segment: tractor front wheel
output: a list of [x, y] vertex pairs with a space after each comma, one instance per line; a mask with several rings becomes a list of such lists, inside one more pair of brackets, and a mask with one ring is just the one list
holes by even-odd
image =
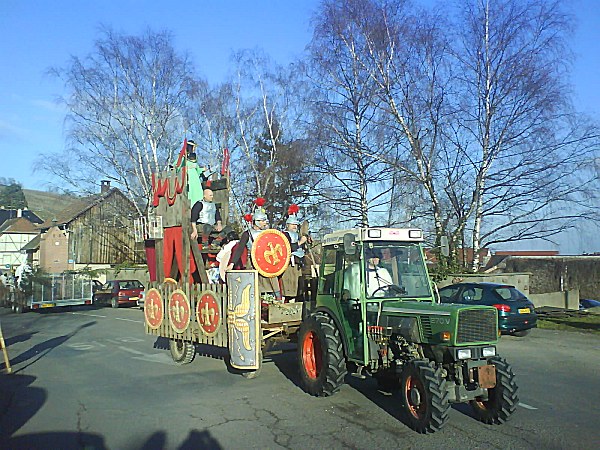
[[445, 388], [445, 381], [442, 377], [440, 368], [436, 368], [435, 364], [427, 360], [411, 360], [403, 367], [400, 379], [402, 400], [407, 416], [408, 424], [411, 428], [420, 433], [431, 433], [440, 430], [447, 420], [449, 407], [448, 395]]
[[339, 331], [331, 318], [325, 314], [317, 313], [305, 319], [300, 327], [298, 335], [298, 359], [300, 370], [300, 381], [304, 390], [314, 396], [329, 396], [338, 391], [344, 382], [344, 378], [347, 372], [341, 339]]
[[478, 398], [470, 402], [477, 419], [486, 424], [501, 424], [505, 422], [516, 409], [519, 400], [517, 393], [518, 389], [512, 367], [502, 358], [497, 357], [490, 360], [496, 369], [496, 387], [488, 389], [488, 399]]
[[195, 356], [195, 347], [193, 343], [180, 340], [170, 339], [170, 352], [173, 360], [176, 364], [180, 365], [187, 364], [192, 362]]

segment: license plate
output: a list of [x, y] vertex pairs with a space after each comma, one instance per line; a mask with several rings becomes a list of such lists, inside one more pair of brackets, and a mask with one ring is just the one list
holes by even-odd
[[530, 312], [530, 308], [522, 308], [517, 311], [521, 314], [529, 314]]
[[41, 305], [42, 308], [48, 308], [53, 307], [56, 305], [52, 303], [44, 303], [42, 304]]

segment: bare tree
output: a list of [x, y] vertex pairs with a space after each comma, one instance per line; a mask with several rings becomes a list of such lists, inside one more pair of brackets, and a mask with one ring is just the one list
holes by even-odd
[[173, 48], [171, 35], [167, 32], [146, 31], [142, 36], [129, 36], [104, 28], [100, 39], [96, 40], [94, 51], [84, 58], [72, 57], [67, 67], [52, 69], [52, 73], [64, 81], [68, 94], [62, 99], [69, 111], [66, 123], [69, 145], [65, 152], [54, 154], [42, 154], [37, 166], [51, 172], [66, 182], [82, 190], [94, 190], [100, 178], [114, 181], [138, 206], [146, 203], [151, 190], [151, 173], [165, 168], [179, 150], [184, 132], [195, 119], [194, 113], [207, 89], [207, 84], [196, 79], [193, 66], [187, 56], [179, 54]]
[[321, 201], [329, 207], [338, 210], [341, 221], [368, 227], [371, 218], [382, 212], [381, 207], [389, 205], [389, 196], [393, 188], [392, 180], [393, 176], [381, 156], [386, 153], [393, 139], [386, 127], [382, 126], [378, 114], [378, 87], [361, 61], [361, 56], [369, 49], [365, 30], [380, 31], [372, 28], [373, 9], [371, 2], [330, 0], [323, 2], [315, 17], [315, 30], [309, 49], [309, 76], [313, 83], [311, 110], [314, 128], [312, 137], [317, 147], [315, 169], [316, 177], [323, 180], [318, 190]]
[[265, 206], [270, 216], [277, 221], [283, 219], [290, 203], [305, 203], [310, 193], [310, 175], [304, 169], [312, 162], [312, 153], [303, 136], [302, 114], [298, 97], [298, 74], [293, 67], [280, 67], [273, 64], [265, 54], [258, 50], [246, 51], [235, 53], [236, 69], [235, 80], [230, 83], [232, 93], [234, 118], [231, 133], [228, 138], [232, 145], [232, 178], [234, 185], [234, 192], [242, 208], [249, 209], [249, 204], [257, 197], [264, 197], [267, 202]]
[[583, 168], [590, 156], [590, 146], [599, 133], [592, 127], [581, 127], [570, 112], [569, 89], [567, 85], [569, 54], [565, 39], [572, 26], [571, 19], [558, 1], [531, 0], [526, 2], [513, 0], [496, 1], [479, 0], [463, 4], [457, 52], [459, 83], [462, 93], [459, 104], [461, 117], [456, 147], [469, 167], [462, 182], [470, 181], [472, 188], [466, 215], [472, 217], [471, 230], [474, 259], [472, 269], [478, 268], [478, 251], [482, 244], [538, 238], [546, 239], [568, 228], [573, 218], [583, 214], [580, 201], [589, 187], [590, 178], [577, 180], [575, 176], [584, 176]]

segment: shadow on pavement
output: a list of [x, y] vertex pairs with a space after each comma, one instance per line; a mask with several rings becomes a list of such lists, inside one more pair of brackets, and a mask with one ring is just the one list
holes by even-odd
[[94, 321], [82, 325], [72, 332], [66, 335], [56, 337], [35, 345], [28, 350], [11, 359], [11, 365], [15, 366], [20, 363], [31, 360], [28, 364], [13, 372], [17, 373], [22, 371], [46, 355], [55, 348], [62, 344], [83, 329], [92, 326], [98, 322]]
[[35, 332], [23, 333], [23, 334], [16, 336], [8, 338], [5, 338], [5, 343], [7, 347], [8, 347], [15, 344], [20, 342], [24, 342], [30, 339], [34, 335], [38, 333], [37, 331]]
[[[29, 375], [9, 374], [11, 375], [2, 374], [0, 377], [0, 443], [6, 442], [5, 440], [17, 431], [33, 417], [41, 408], [46, 401], [47, 395], [46, 390], [30, 386], [36, 379], [36, 377]], [[0, 445], [3, 449], [8, 447]]]

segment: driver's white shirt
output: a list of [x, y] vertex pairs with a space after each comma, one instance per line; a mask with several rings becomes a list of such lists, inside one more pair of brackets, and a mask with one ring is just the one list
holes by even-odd
[[[369, 267], [366, 272], [367, 274], [366, 280], [367, 282], [367, 296], [371, 297], [379, 288], [391, 285], [393, 284], [392, 278], [390, 274], [386, 268], [378, 267], [373, 268]], [[381, 289], [376, 296], [379, 297], [383, 297], [385, 292]]]

